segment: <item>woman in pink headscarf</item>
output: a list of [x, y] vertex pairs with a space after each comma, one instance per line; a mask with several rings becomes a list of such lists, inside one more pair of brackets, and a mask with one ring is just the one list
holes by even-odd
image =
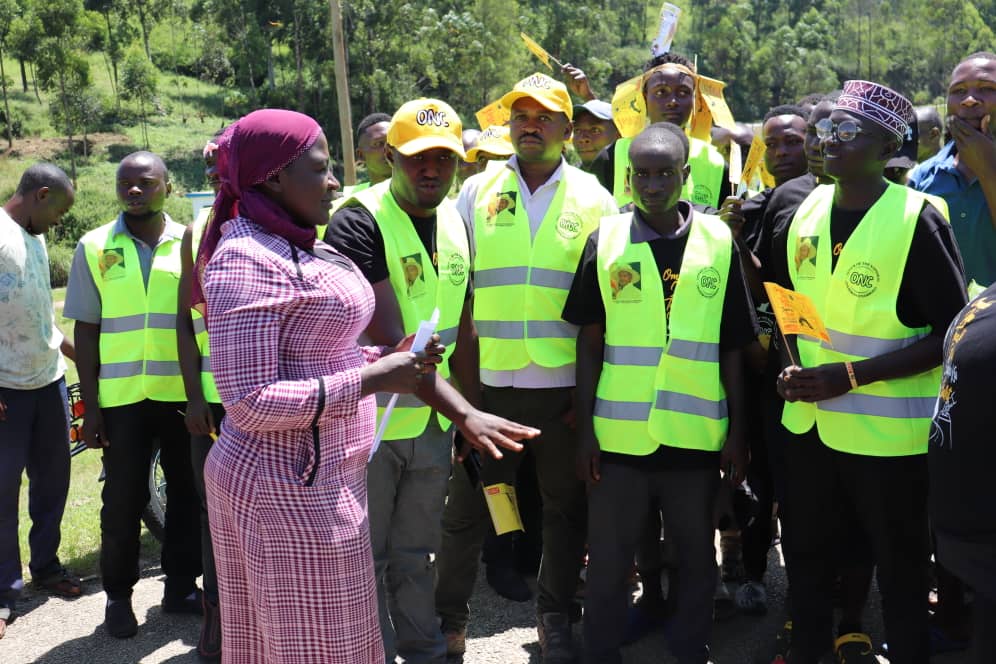
[[375, 419], [374, 391], [413, 392], [421, 375], [431, 370], [442, 347], [433, 346], [429, 355], [356, 345], [375, 308], [371, 287], [350, 261], [316, 239], [315, 225], [326, 223], [337, 183], [329, 170], [329, 147], [317, 123], [308, 116], [285, 110], [259, 110], [230, 126], [219, 139], [218, 170], [222, 187], [198, 254], [193, 302], [205, 306], [214, 375], [226, 412], [219, 438], [206, 461], [205, 480], [222, 609], [223, 659], [226, 663], [314, 662], [352, 664], [383, 663], [367, 518], [365, 474]]

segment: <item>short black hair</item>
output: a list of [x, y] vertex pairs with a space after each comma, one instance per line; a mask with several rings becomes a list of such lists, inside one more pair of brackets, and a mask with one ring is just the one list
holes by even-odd
[[[793, 115], [799, 117], [805, 121], [809, 120], [801, 105], [783, 104], [772, 107], [763, 117], [762, 125], [772, 118], [784, 115]], [[812, 105], [818, 104], [818, 101]]]
[[163, 172], [164, 181], [169, 182], [169, 171], [164, 161], [161, 156], [150, 151], [143, 151], [134, 152], [127, 155], [119, 162], [119, 167], [126, 162], [139, 158], [149, 159], [161, 168]]
[[73, 190], [72, 182], [65, 172], [56, 165], [45, 162], [39, 162], [29, 167], [22, 175], [16, 189], [16, 193], [23, 196], [30, 194], [44, 187], [65, 192], [69, 192]]
[[392, 119], [390, 115], [380, 112], [376, 112], [368, 115], [362, 119], [357, 127], [356, 134], [357, 141], [363, 136], [367, 129], [374, 125], [382, 122], [386, 122], [390, 123]]
[[824, 100], [825, 95], [822, 93], [811, 93], [804, 96], [797, 101], [796, 105], [800, 107], [809, 105], [813, 106], [817, 105]]
[[682, 151], [682, 163], [687, 163], [689, 155], [689, 141], [684, 131], [678, 126], [669, 122], [658, 122], [650, 125], [641, 131], [633, 140], [630, 146], [630, 151], [648, 144], [658, 145], [679, 146]]
[[643, 67], [643, 71], [646, 72], [658, 66], [669, 63], [678, 64], [686, 67], [697, 74], [697, 69], [693, 61], [686, 57], [678, 53], [672, 52], [668, 52], [648, 60]]

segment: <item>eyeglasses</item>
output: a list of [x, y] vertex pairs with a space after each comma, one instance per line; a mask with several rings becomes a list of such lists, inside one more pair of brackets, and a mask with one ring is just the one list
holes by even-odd
[[839, 142], [849, 142], [853, 140], [860, 134], [867, 133], [855, 122], [850, 120], [846, 120], [836, 125], [827, 117], [818, 121], [815, 125], [816, 133], [820, 140], [824, 141], [828, 140], [832, 137]]

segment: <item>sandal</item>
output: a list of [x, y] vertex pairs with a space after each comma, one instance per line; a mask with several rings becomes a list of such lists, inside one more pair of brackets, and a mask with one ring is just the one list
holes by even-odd
[[4, 606], [0, 606], [0, 639], [2, 639], [5, 633], [6, 627], [8, 622], [11, 618], [12, 614], [12, 610], [8, 607]]
[[60, 567], [55, 573], [40, 579], [35, 580], [35, 584], [43, 588], [50, 593], [61, 597], [70, 598], [79, 597], [82, 593], [81, 579], [71, 575], [64, 567]]

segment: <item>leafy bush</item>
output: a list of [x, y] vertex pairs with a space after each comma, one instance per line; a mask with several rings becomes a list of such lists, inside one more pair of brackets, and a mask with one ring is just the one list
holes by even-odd
[[67, 285], [74, 251], [74, 248], [68, 246], [57, 244], [50, 244], [48, 247], [48, 252], [50, 268], [50, 280], [52, 288], [63, 287]]

